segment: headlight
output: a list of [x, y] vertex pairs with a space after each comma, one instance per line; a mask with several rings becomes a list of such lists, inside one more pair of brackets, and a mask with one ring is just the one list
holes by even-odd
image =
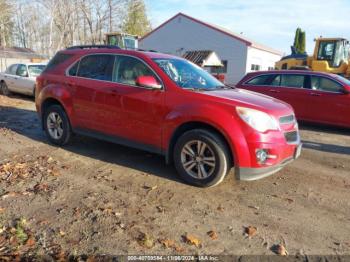
[[261, 111], [243, 107], [236, 107], [236, 110], [241, 119], [254, 129], [260, 132], [264, 132], [268, 130], [279, 130], [279, 126], [277, 122], [273, 117], [268, 114]]

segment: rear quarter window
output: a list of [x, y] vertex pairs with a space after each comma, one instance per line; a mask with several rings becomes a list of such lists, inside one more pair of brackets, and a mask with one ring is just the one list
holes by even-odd
[[51, 71], [52, 70], [72, 57], [74, 56], [71, 54], [57, 53], [50, 61], [46, 67], [44, 71], [45, 72]]

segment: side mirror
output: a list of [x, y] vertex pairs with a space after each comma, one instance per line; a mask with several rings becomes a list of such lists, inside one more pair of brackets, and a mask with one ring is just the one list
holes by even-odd
[[22, 77], [28, 77], [28, 73], [25, 71], [20, 71], [18, 75]]
[[350, 86], [345, 86], [343, 90], [343, 93], [346, 94], [350, 94]]
[[160, 85], [156, 79], [152, 76], [139, 76], [136, 80], [136, 84], [139, 86], [151, 89], [155, 89], [159, 90], [162, 89], [162, 85]]

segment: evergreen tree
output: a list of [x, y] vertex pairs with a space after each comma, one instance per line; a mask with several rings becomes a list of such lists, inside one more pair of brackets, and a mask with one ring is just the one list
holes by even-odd
[[301, 28], [297, 28], [296, 31], [295, 35], [294, 42], [293, 46], [297, 54], [301, 54], [305, 53], [306, 47], [306, 40], [305, 31], [302, 31]]
[[128, 5], [126, 17], [125, 18], [122, 27], [123, 32], [126, 33], [134, 35], [142, 36], [151, 31], [151, 25], [149, 20], [147, 16], [145, 4], [143, 0], [130, 0]]
[[299, 37], [299, 53], [303, 54], [304, 53], [306, 52], [306, 36], [305, 31], [302, 31]]

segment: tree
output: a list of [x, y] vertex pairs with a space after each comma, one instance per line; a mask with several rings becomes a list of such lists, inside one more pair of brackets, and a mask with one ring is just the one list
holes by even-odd
[[151, 25], [146, 12], [146, 8], [143, 0], [130, 0], [128, 4], [127, 12], [122, 27], [122, 32], [134, 35], [142, 36], [151, 31]]
[[302, 31], [301, 28], [297, 28], [296, 31], [294, 40], [293, 49], [295, 50], [296, 54], [301, 54], [305, 53], [306, 43], [306, 38], [305, 31]]
[[0, 11], [1, 9], [0, 16], [0, 46], [6, 46], [10, 44], [11, 44], [13, 37], [11, 33], [14, 25], [12, 19], [14, 12], [13, 7], [8, 0], [0, 0]]
[[306, 52], [306, 36], [305, 31], [302, 31], [300, 34], [299, 45], [299, 50], [301, 54], [302, 52], [302, 54]]

